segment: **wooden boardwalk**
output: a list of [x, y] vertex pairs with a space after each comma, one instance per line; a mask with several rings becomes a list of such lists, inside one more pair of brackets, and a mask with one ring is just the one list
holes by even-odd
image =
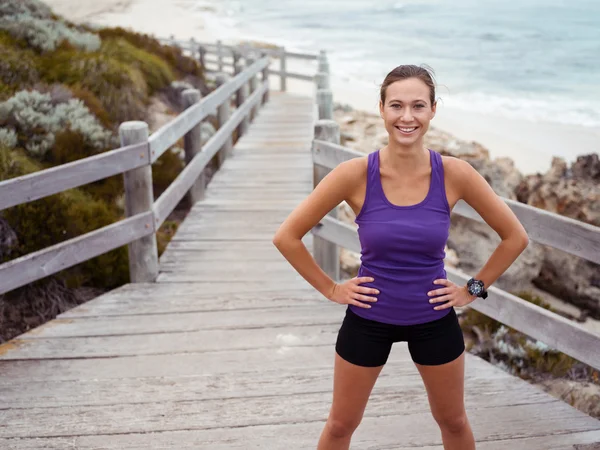
[[[312, 99], [272, 93], [271, 99], [210, 184], [205, 200], [195, 205], [161, 259], [161, 270], [157, 283], [129, 284], [64, 314], [57, 319], [0, 347], [0, 449], [314, 449], [331, 401], [334, 343], [345, 309], [322, 298], [289, 265], [270, 242], [275, 231], [287, 215], [312, 190], [312, 162], [310, 152], [314, 120]], [[467, 356], [466, 406], [480, 450], [560, 450], [600, 441], [600, 422], [472, 355]], [[405, 345], [397, 344], [374, 390], [363, 421], [352, 444], [354, 449], [441, 450], [440, 434], [430, 414], [425, 391]], [[304, 238], [310, 249], [311, 235]]]

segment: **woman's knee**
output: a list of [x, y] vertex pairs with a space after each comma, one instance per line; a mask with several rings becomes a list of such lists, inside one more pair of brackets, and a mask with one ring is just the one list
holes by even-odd
[[467, 428], [468, 424], [468, 420], [465, 412], [458, 414], [434, 414], [434, 417], [441, 429], [449, 433], [458, 434], [462, 432]]
[[328, 430], [330, 435], [335, 438], [343, 438], [350, 437], [354, 432], [357, 428], [360, 423], [361, 418], [355, 419], [349, 419], [330, 417], [327, 422], [326, 426]]

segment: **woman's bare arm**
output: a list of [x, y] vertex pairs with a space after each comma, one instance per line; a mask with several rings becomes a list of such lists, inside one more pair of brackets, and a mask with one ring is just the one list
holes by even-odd
[[487, 224], [496, 231], [502, 240], [483, 267], [474, 277], [483, 281], [486, 288], [495, 282], [510, 266], [518, 257], [527, 246], [529, 241], [526, 231], [513, 212], [506, 204], [493, 190], [487, 182], [468, 162], [454, 158], [447, 158], [445, 163], [446, 173], [461, 198], [478, 212]]
[[305, 234], [318, 224], [323, 217], [348, 197], [356, 185], [357, 176], [360, 176], [361, 168], [365, 164], [357, 158], [341, 163], [322, 179], [312, 192], [299, 204], [280, 226], [273, 239], [273, 243], [294, 268], [316, 289], [327, 298], [331, 298], [336, 283], [318, 265], [301, 240]]

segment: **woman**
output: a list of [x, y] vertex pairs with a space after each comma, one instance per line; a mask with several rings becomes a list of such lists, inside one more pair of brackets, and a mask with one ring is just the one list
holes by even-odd
[[[303, 277], [329, 300], [348, 306], [336, 343], [333, 402], [317, 450], [348, 450], [353, 433], [361, 421], [370, 393], [387, 359], [393, 342], [407, 341], [411, 357], [423, 379], [433, 417], [439, 425], [445, 450], [473, 450], [476, 444], [464, 408], [464, 343], [454, 307], [464, 306], [487, 294], [486, 288], [499, 278], [529, 244], [527, 234], [515, 215], [494, 192], [482, 176], [466, 162], [456, 158], [443, 156], [424, 147], [423, 138], [436, 111], [435, 86], [429, 71], [421, 67], [408, 65], [395, 68], [385, 78], [380, 91], [380, 113], [389, 136], [389, 145], [367, 156], [346, 161], [331, 171], [281, 225], [272, 242]], [[300, 239], [343, 200], [355, 211], [361, 245], [361, 266], [357, 277], [338, 284], [320, 269]], [[465, 286], [458, 286], [446, 279], [443, 260], [450, 224], [450, 212], [460, 198], [471, 205], [498, 234], [502, 240], [485, 265]]]

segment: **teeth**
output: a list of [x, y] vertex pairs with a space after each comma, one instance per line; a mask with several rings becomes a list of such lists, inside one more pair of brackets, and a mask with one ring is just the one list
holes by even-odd
[[404, 128], [398, 127], [401, 131], [406, 132], [411, 132], [415, 130], [416, 128], [417, 127], [409, 128]]

